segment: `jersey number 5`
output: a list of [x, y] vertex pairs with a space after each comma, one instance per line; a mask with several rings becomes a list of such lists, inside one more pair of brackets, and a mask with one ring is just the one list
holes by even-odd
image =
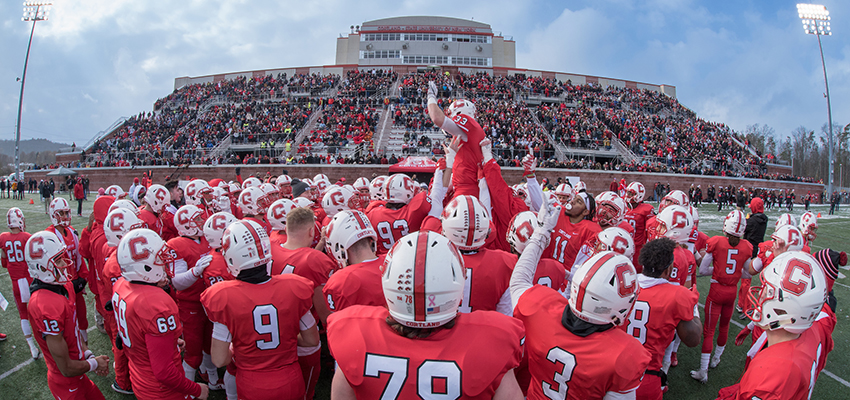
[[[419, 398], [427, 400], [452, 400], [460, 398], [462, 394], [461, 387], [461, 371], [459, 367], [454, 361], [427, 360], [417, 367], [417, 394]], [[364, 376], [368, 377], [379, 378], [383, 372], [390, 375], [380, 400], [393, 400], [398, 399], [407, 377], [409, 358], [395, 357], [367, 353], [364, 368]], [[442, 380], [444, 386], [439, 392], [435, 392], [434, 383]]]

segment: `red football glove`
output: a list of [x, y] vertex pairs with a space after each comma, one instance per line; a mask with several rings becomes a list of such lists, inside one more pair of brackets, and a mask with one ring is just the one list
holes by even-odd
[[751, 331], [746, 325], [736, 336], [735, 341], [735, 345], [738, 346], [742, 345], [746, 338], [750, 335]]

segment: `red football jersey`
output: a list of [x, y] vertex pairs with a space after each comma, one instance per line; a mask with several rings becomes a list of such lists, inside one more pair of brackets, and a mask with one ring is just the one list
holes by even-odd
[[562, 263], [568, 272], [571, 270], [581, 246], [601, 231], [600, 225], [588, 220], [583, 220], [575, 224], [571, 223], [569, 217], [562, 213], [559, 218], [551, 237], [550, 244], [544, 251], [541, 258], [552, 258]]
[[398, 209], [392, 209], [385, 207], [378, 207], [373, 209], [367, 216], [373, 227], [378, 235], [377, 252], [379, 255], [388, 253], [394, 243], [402, 237], [408, 234], [419, 230], [423, 220], [428, 214], [431, 208], [431, 203], [428, 193], [422, 192], [413, 197], [408, 204]]
[[152, 212], [144, 208], [139, 208], [139, 218], [146, 223], [148, 229], [152, 230], [158, 234], [158, 235], [162, 236], [163, 232], [163, 228], [161, 220]]
[[11, 279], [14, 283], [20, 279], [31, 279], [28, 270], [28, 266], [24, 256], [25, 252], [25, 245], [32, 234], [25, 232], [21, 232], [17, 234], [13, 234], [10, 232], [0, 233], [0, 246], [3, 252], [2, 267], [7, 268]]
[[313, 282], [314, 288], [326, 284], [329, 278], [334, 272], [337, 266], [336, 262], [331, 260], [323, 253], [311, 248], [301, 248], [294, 250], [289, 250], [282, 247], [272, 247], [272, 253], [273, 263], [271, 271], [271, 275], [277, 275], [293, 273], [300, 276], [304, 277]]
[[657, 237], [657, 230], [658, 222], [656, 216], [651, 216], [653, 217], [648, 218], [646, 222], [645, 230], [646, 242], [653, 240]]
[[323, 290], [329, 310], [336, 312], [353, 305], [386, 306], [382, 285], [380, 268], [384, 261], [385, 256], [380, 256], [376, 259], [348, 266], [334, 273], [328, 280]]
[[59, 383], [70, 383], [80, 379], [76, 377], [64, 377], [59, 370], [53, 357], [50, 353], [46, 340], [46, 335], [62, 335], [68, 347], [68, 355], [71, 360], [83, 360], [82, 341], [79, 335], [79, 327], [77, 321], [75, 299], [72, 283], [68, 282], [63, 288], [72, 295], [68, 297], [48, 289], [40, 289], [33, 292], [30, 298], [27, 308], [30, 322], [33, 332], [33, 336], [36, 340], [44, 355], [50, 379]]
[[79, 270], [82, 264], [82, 257], [79, 251], [79, 237], [76, 231], [71, 226], [65, 227], [64, 234], [57, 230], [56, 226], [52, 225], [45, 228], [46, 231], [53, 232], [61, 242], [66, 246], [66, 250], [71, 260], [71, 265], [68, 266], [67, 271], [69, 276], [69, 280], [73, 280], [79, 278]]
[[327, 215], [323, 208], [321, 204], [321, 200], [320, 200], [316, 202], [309, 208], [313, 211], [316, 221], [319, 222], [320, 227], [327, 217]]
[[[173, 277], [177, 271], [175, 270], [180, 262], [185, 262], [187, 270], [193, 268], [198, 260], [209, 253], [211, 249], [205, 237], [201, 236], [199, 240], [195, 240], [190, 238], [180, 236], [169, 240], [167, 244], [175, 253], [175, 261], [169, 264], [166, 269], [169, 275]], [[179, 302], [186, 301], [195, 302], [199, 302], [201, 292], [205, 289], [204, 283], [199, 279], [191, 286], [185, 290], [177, 291], [176, 298]]]
[[647, 228], [646, 223], [648, 219], [654, 215], [655, 211], [653, 206], [647, 203], [642, 202], [636, 207], [628, 209], [625, 215], [625, 220], [634, 228], [634, 239], [636, 247], [642, 247], [643, 244], [647, 242], [647, 236], [646, 232]]
[[313, 292], [312, 283], [299, 276], [290, 274], [283, 276], [274, 276], [268, 281], [261, 284], [255, 284], [234, 280], [217, 283], [205, 291], [201, 297], [201, 301], [211, 321], [227, 326], [232, 336], [233, 360], [238, 370], [263, 371], [272, 371], [297, 361], [296, 347], [301, 317], [311, 309]]
[[281, 230], [279, 231], [272, 231], [269, 235], [271, 245], [274, 247], [282, 246], [287, 240], [287, 236], [285, 230]]
[[743, 267], [752, 254], [752, 244], [746, 240], [741, 240], [737, 246], [730, 246], [728, 239], [724, 236], [714, 236], [708, 240], [706, 248], [707, 254], [712, 254], [713, 260], [713, 265], [712, 282], [716, 282], [726, 286], [736, 286], [741, 277]]
[[672, 284], [660, 278], [649, 278], [641, 274], [638, 281], [641, 289], [627, 324], [623, 326], [626, 332], [637, 339], [650, 352], [652, 359], [646, 368], [650, 370], [660, 370], [665, 350], [674, 338], [674, 332], [680, 321], [691, 321], [694, 317], [694, 310], [699, 298], [698, 294], [681, 286]]
[[[115, 280], [120, 277], [120, 267], [117, 262], [116, 247], [111, 247], [105, 242], [104, 242], [100, 252], [101, 255], [104, 259], [99, 275], [100, 279], [99, 293], [101, 302], [104, 307], [111, 302], [112, 293]], [[112, 264], [108, 267], [113, 271], [109, 274], [112, 276], [107, 276], [107, 264], [110, 264], [110, 259]], [[116, 267], [119, 271], [117, 276], [113, 275]]]
[[124, 353], [129, 360], [130, 376], [134, 392], [141, 398], [173, 398], [175, 392], [163, 386], [156, 378], [153, 372], [146, 343], [146, 336], [171, 336], [175, 339], [173, 350], [168, 354], [161, 354], [160, 357], [171, 360], [175, 367], [182, 370], [182, 359], [176, 341], [183, 331], [183, 326], [179, 317], [178, 307], [170, 295], [157, 286], [141, 283], [131, 283], [122, 278], [115, 283], [112, 302], [120, 337], [124, 348]]
[[522, 321], [528, 334], [525, 344], [528, 357], [528, 366], [532, 381], [528, 393], [528, 399], [602, 399], [607, 392], [624, 393], [635, 389], [639, 386], [650, 359], [649, 352], [620, 329], [611, 329], [582, 337], [573, 334], [562, 325], [562, 318], [569, 301], [554, 290], [534, 285], [523, 293], [514, 311], [514, 316]]
[[466, 271], [466, 277], [462, 301], [459, 307], [459, 311], [465, 313], [476, 311], [497, 311], [497, 306], [504, 293], [508, 290], [512, 272], [517, 260], [517, 256], [500, 250], [493, 250], [481, 248], [476, 252], [461, 252], [464, 262], [464, 267]]
[[706, 250], [707, 243], [709, 238], [706, 234], [695, 229], [689, 241], [693, 246], [693, 250], [694, 254], [698, 253], [702, 251]]
[[799, 338], [769, 346], [758, 352], [741, 378], [738, 395], [739, 399], [809, 399], [815, 384], [818, 374], [824, 367], [820, 364], [830, 350], [824, 346], [824, 335], [831, 335], [832, 329], [823, 330], [814, 326], [802, 333]]
[[433, 398], [446, 395], [450, 398], [477, 399], [491, 399], [502, 380], [504, 374], [518, 365], [522, 355], [521, 343], [524, 333], [521, 323], [515, 319], [493, 312], [476, 312], [469, 314], [458, 314], [454, 327], [440, 330], [423, 339], [408, 339], [393, 331], [386, 322], [388, 311], [385, 307], [352, 306], [330, 316], [327, 333], [330, 350], [342, 372], [358, 398], [365, 399], [390, 398], [394, 399]]
[[207, 288], [216, 283], [235, 279], [229, 271], [225, 260], [219, 251], [214, 250], [209, 253], [212, 255], [212, 259], [208, 267], [204, 271], [202, 276], [204, 285]]
[[540, 259], [536, 268], [533, 280], [534, 284], [549, 287], [560, 292], [567, 290], [566, 271], [562, 264], [553, 259]]
[[104, 266], [103, 273], [104, 280], [107, 284], [103, 286], [109, 291], [103, 294], [110, 302], [114, 289], [114, 285], [118, 279], [122, 277], [122, 272], [117, 260], [117, 248], [112, 248], [112, 251]]
[[696, 271], [697, 266], [693, 253], [681, 246], [677, 245], [674, 251], [674, 259], [668, 280], [672, 283], [679, 285], [684, 286], [689, 288], [692, 284], [692, 277]]
[[467, 141], [461, 141], [455, 160], [452, 171], [452, 182], [455, 188], [459, 188], [458, 183], [469, 182], [476, 182], [478, 179], [478, 169], [482, 162], [483, 157], [479, 143], [486, 137], [484, 131], [474, 118], [463, 114], [459, 114], [452, 119], [461, 131], [465, 133], [467, 137]]
[[177, 210], [173, 205], [167, 205], [164, 211], [160, 215], [160, 219], [162, 227], [162, 232], [161, 236], [163, 240], [167, 242], [172, 239], [180, 236], [174, 224], [173, 219], [175, 214]]

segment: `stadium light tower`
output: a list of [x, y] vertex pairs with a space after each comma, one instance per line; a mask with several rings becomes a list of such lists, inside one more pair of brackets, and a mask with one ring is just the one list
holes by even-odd
[[831, 35], [830, 18], [829, 13], [825, 6], [812, 4], [797, 4], [798, 14], [801, 19], [806, 34], [812, 34], [817, 36], [823, 69], [828, 111], [828, 123], [829, 135], [828, 139], [829, 165], [828, 185], [827, 192], [831, 199], [833, 191], [834, 171], [834, 146], [833, 131], [831, 113], [831, 105], [827, 75], [821, 41], [821, 35]]
[[32, 27], [29, 39], [21, 83], [16, 129], [15, 158], [15, 178], [20, 180], [20, 171], [19, 148], [21, 125], [22, 104], [25, 84], [27, 67], [30, 50], [36, 22], [41, 21], [46, 21], [52, 4], [48, 2], [25, 2], [24, 4], [22, 21], [27, 22], [32, 20]]

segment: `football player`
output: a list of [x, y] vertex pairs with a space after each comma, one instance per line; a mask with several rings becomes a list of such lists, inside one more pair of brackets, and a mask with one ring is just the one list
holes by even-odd
[[[511, 252], [517, 256], [521, 255], [528, 243], [538, 222], [537, 216], [534, 212], [526, 211], [515, 215], [511, 222], [511, 227], [507, 234], [507, 241], [511, 247]], [[565, 295], [566, 285], [566, 271], [562, 264], [553, 259], [544, 258], [539, 260], [533, 281], [535, 284], [547, 286]]]
[[135, 397], [141, 400], [208, 398], [208, 387], [204, 383], [198, 384], [187, 378], [181, 369], [181, 352], [184, 342], [181, 338], [184, 328], [176, 302], [163, 288], [167, 286], [166, 266], [173, 262], [172, 258], [173, 250], [153, 231], [144, 228], [133, 230], [124, 236], [118, 245], [117, 254], [122, 276], [113, 287], [112, 307], [120, 327], [119, 332], [120, 340], [130, 364], [130, 376]]
[[384, 256], [376, 256], [377, 235], [365, 214], [358, 210], [346, 210], [336, 214], [327, 227], [327, 246], [330, 252], [336, 259], [341, 269], [332, 275], [328, 280], [323, 290], [329, 310], [335, 312], [352, 305], [368, 305], [381, 306], [385, 305], [381, 285], [381, 278], [380, 267], [384, 260]]
[[3, 268], [7, 269], [12, 283], [14, 300], [19, 312], [20, 322], [23, 333], [31, 352], [32, 359], [38, 359], [40, 351], [32, 335], [32, 328], [28, 319], [27, 306], [30, 296], [30, 287], [32, 281], [24, 255], [25, 246], [31, 235], [25, 231], [26, 227], [24, 214], [18, 207], [12, 207], [7, 211], [6, 221], [9, 232], [0, 233], [0, 260]]
[[287, 239], [285, 227], [286, 225], [286, 215], [298, 206], [291, 200], [285, 198], [274, 201], [268, 209], [266, 215], [267, 220], [271, 227], [271, 232], [269, 235], [270, 241], [272, 245], [278, 247], [283, 245]]
[[287, 199], [292, 200], [292, 178], [285, 174], [277, 177], [275, 182], [280, 192], [280, 194], [283, 199]]
[[811, 212], [806, 212], [801, 216], [800, 221], [799, 228], [801, 232], [804, 236], [804, 245], [808, 246], [812, 242], [817, 238], [818, 220], [817, 215]]
[[[515, 399], [523, 397], [512, 372], [522, 356], [523, 329], [519, 321], [494, 312], [478, 311], [469, 314], [457, 312], [463, 295], [464, 279], [463, 261], [455, 248], [445, 237], [433, 232], [415, 232], [398, 240], [388, 255], [382, 268], [382, 284], [386, 307], [354, 305], [331, 315], [328, 330], [329, 347], [338, 364], [331, 388], [331, 398], [345, 400], [360, 398], [434, 398], [440, 396], [455, 398]], [[386, 374], [390, 372], [392, 383], [387, 385]]]
[[174, 214], [176, 213], [178, 208], [184, 205], [183, 198], [183, 189], [179, 186], [177, 181], [175, 180], [166, 183], [164, 186], [168, 189], [171, 201], [170, 204], [165, 205], [160, 215], [160, 218], [162, 226], [162, 233], [161, 238], [166, 241], [178, 236], [179, 235], [173, 221]]
[[[417, 193], [416, 185], [406, 174], [394, 174], [383, 183], [385, 206], [373, 208], [367, 215], [378, 235], [378, 254], [386, 254], [397, 240], [411, 232], [419, 230], [424, 218], [438, 208], [434, 215], [438, 215], [442, 208], [431, 206], [436, 203], [430, 193], [422, 192]], [[439, 206], [443, 206], [440, 201]]]
[[25, 245], [25, 257], [30, 275], [33, 279], [30, 298], [27, 307], [28, 314], [38, 344], [44, 350], [44, 356], [48, 371], [47, 378], [49, 389], [56, 399], [105, 399], [100, 391], [84, 373], [91, 371], [103, 376], [108, 374], [109, 357], [103, 355], [95, 357], [81, 339], [76, 314], [74, 290], [67, 269], [71, 262], [64, 245], [53, 232], [41, 231], [31, 236]]
[[243, 215], [243, 220], [247, 220], [255, 222], [261, 225], [268, 234], [271, 230], [271, 225], [265, 219], [267, 208], [272, 203], [267, 203], [267, 199], [265, 193], [258, 187], [247, 187], [241, 191], [238, 200], [239, 206]]
[[669, 276], [673, 268], [675, 257], [675, 250], [681, 248], [680, 244], [668, 238], [663, 237], [648, 242], [644, 247], [640, 256], [643, 267], [642, 275], [638, 276], [639, 294], [633, 310], [625, 327], [626, 332], [636, 338], [650, 352], [651, 360], [647, 367], [647, 372], [637, 392], [637, 399], [661, 399], [663, 388], [666, 384], [666, 375], [671, 364], [667, 359], [670, 338], [674, 335], [689, 347], [699, 346], [701, 335], [701, 323], [697, 307], [699, 296], [695, 291], [673, 283]]
[[[726, 216], [723, 229], [725, 236], [717, 236], [710, 238], [707, 244], [707, 252], [700, 265], [699, 270], [701, 275], [712, 275], [712, 281], [705, 305], [707, 321], [703, 326], [703, 343], [699, 370], [691, 371], [691, 376], [704, 384], [708, 380], [707, 371], [709, 367], [713, 368], [718, 365], [727, 342], [729, 325], [736, 298], [738, 283], [742, 276], [742, 271], [748, 271], [753, 250], [750, 242], [741, 239], [744, 233], [747, 221], [742, 211], [734, 210]], [[713, 339], [718, 320], [720, 325], [716, 348], [713, 358], [711, 355]]]
[[215, 204], [214, 199], [213, 190], [206, 181], [199, 179], [194, 179], [186, 185], [185, 192], [186, 204], [195, 206], [202, 210], [202, 218], [205, 220], [210, 215], [216, 212], [217, 205]]
[[561, 216], [561, 206], [544, 206], [539, 213], [539, 221], [511, 276], [510, 288], [515, 317], [522, 321], [526, 330], [526, 350], [531, 378], [528, 394], [528, 399], [541, 399], [634, 398], [634, 392], [640, 384], [650, 358], [647, 351], [620, 329], [612, 329], [626, 322], [638, 293], [637, 274], [627, 257], [614, 252], [603, 252], [595, 255], [576, 270], [570, 289], [571, 293], [569, 301], [554, 290], [533, 283], [536, 265]]
[[[484, 139], [481, 144], [484, 163], [482, 167], [483, 176], [486, 181], [487, 194], [482, 192], [482, 196], [489, 195], [490, 215], [494, 230], [491, 239], [493, 243], [487, 247], [510, 252], [510, 245], [505, 239], [511, 227], [511, 221], [514, 216], [529, 209], [524, 200], [514, 195], [514, 191], [507, 184], [502, 176], [501, 168], [494, 159], [492, 153], [492, 145], [489, 139]], [[532, 165], [524, 171], [530, 193], [543, 194], [535, 178], [535, 167]], [[522, 161], [526, 162], [530, 158], [531, 164], [536, 163], [532, 155], [528, 153]], [[533, 200], [536, 196], [531, 196]]]
[[326, 215], [325, 220], [321, 221], [323, 226], [327, 226], [331, 219], [338, 213], [345, 210], [357, 210], [361, 208], [361, 197], [360, 193], [354, 191], [348, 187], [331, 187], [324, 195], [322, 199], [322, 206]]
[[86, 343], [88, 323], [84, 292], [88, 275], [88, 270], [79, 251], [79, 234], [71, 225], [71, 209], [66, 199], [58, 197], [52, 200], [47, 210], [52, 224], [44, 230], [55, 233], [60, 242], [66, 246], [66, 250], [71, 260], [71, 264], [67, 268], [68, 275], [74, 285], [75, 297], [75, 302], [77, 309], [77, 320], [81, 330], [81, 336]]
[[571, 268], [582, 245], [601, 231], [599, 225], [591, 220], [596, 211], [595, 201], [592, 195], [586, 192], [578, 192], [570, 204], [564, 206], [548, 245], [542, 256], [544, 258], [552, 258], [562, 263], [569, 273]]
[[[611, 226], [600, 232], [585, 243], [580, 250], [571, 271], [573, 271], [596, 254], [606, 251], [613, 251], [632, 259], [634, 250], [634, 244], [632, 236], [625, 230], [619, 227]], [[568, 276], [568, 282], [571, 280]]]
[[[673, 190], [662, 198], [659, 204], [657, 213], [660, 214], [664, 209], [666, 207], [670, 205], [678, 205], [687, 208], [690, 206], [687, 194], [680, 190]], [[657, 231], [657, 219], [655, 215], [647, 219], [645, 229], [647, 241], [654, 239]]]
[[148, 189], [144, 197], [143, 205], [139, 209], [139, 216], [146, 224], [148, 229], [151, 229], [162, 237], [163, 231], [162, 222], [160, 218], [171, 201], [171, 197], [169, 191], [162, 185], [155, 184]]
[[653, 206], [644, 202], [646, 191], [642, 183], [636, 181], [630, 183], [626, 189], [626, 195], [625, 199], [628, 207], [624, 219], [631, 224], [634, 229], [635, 252], [633, 258], [635, 268], [640, 273], [642, 267], [639, 261], [639, 256], [641, 248], [647, 241], [646, 221], [656, 213]]
[[221, 240], [224, 257], [229, 273], [237, 279], [217, 283], [205, 291], [201, 297], [206, 312], [214, 323], [212, 353], [215, 364], [221, 368], [233, 361], [238, 371], [236, 381], [239, 397], [249, 399], [302, 399], [306, 390], [297, 359], [296, 344], [307, 347], [319, 345], [319, 335], [316, 322], [311, 313], [312, 283], [306, 279], [292, 274], [270, 276], [271, 245], [262, 227], [253, 221], [237, 221], [228, 226]]

